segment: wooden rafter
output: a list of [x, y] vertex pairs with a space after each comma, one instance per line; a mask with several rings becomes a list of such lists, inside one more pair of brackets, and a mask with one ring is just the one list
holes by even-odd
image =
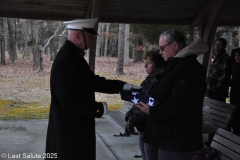
[[[209, 64], [210, 50], [216, 30], [217, 27], [221, 17], [221, 11], [226, 5], [227, 1], [225, 0], [211, 0], [208, 5], [208, 6], [204, 7], [205, 9], [201, 10], [201, 13], [199, 13], [200, 19], [200, 36], [208, 43], [209, 47], [209, 51], [202, 56], [199, 57], [200, 64], [201, 62], [205, 68], [208, 68]], [[209, 10], [206, 9], [207, 7]], [[214, 8], [211, 8], [213, 7], [214, 5]], [[208, 8], [210, 7], [210, 9]]]
[[90, 2], [87, 10], [86, 17], [87, 18], [94, 18], [99, 17], [100, 13], [100, 11], [102, 0], [90, 0]]
[[192, 21], [192, 25], [198, 25], [201, 21], [201, 17], [205, 14], [209, 12], [214, 9], [215, 11], [215, 6], [214, 8], [215, 4], [219, 1], [213, 0], [212, 0], [208, 1], [208, 2], [199, 12], [193, 19]]

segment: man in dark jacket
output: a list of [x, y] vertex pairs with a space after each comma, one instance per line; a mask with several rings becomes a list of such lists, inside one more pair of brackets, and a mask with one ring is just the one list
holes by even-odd
[[206, 84], [206, 71], [202, 65], [196, 59], [198, 55], [203, 54], [208, 50], [207, 44], [201, 39], [196, 39], [193, 43], [186, 47], [185, 46], [185, 39], [183, 34], [175, 30], [169, 30], [160, 35], [159, 44], [162, 56], [166, 62], [164, 69], [158, 77], [159, 81], [154, 88], [151, 96], [159, 101], [159, 105], [151, 107], [144, 103], [140, 102], [140, 105], [137, 105], [144, 113], [149, 114], [150, 120], [150, 128], [148, 133], [145, 132], [146, 140], [149, 140], [149, 143], [158, 147], [158, 159], [165, 160], [192, 160], [193, 155], [193, 151], [202, 148], [202, 108], [204, 95]]
[[117, 93], [124, 89], [130, 89], [135, 86], [116, 80], [107, 80], [103, 77], [96, 75], [90, 69], [84, 57], [84, 50], [88, 49], [94, 37], [97, 33], [94, 31], [94, 27], [98, 19], [86, 19], [84, 20], [77, 20], [65, 22], [67, 24], [68, 32], [68, 39], [59, 51], [52, 66], [50, 81], [51, 97], [51, 102], [49, 120], [46, 144], [46, 155], [45, 159], [72, 160], [95, 160], [96, 156], [95, 153], [96, 149], [95, 142], [96, 144], [95, 135], [95, 117], [99, 118], [107, 111], [107, 107], [105, 103], [95, 102], [95, 92], [109, 93], [110, 94]]
[[231, 82], [230, 99], [230, 103], [237, 106], [237, 109], [235, 114], [234, 114], [232, 126], [233, 130], [233, 133], [239, 136], [240, 136], [240, 48], [235, 48], [237, 49], [233, 49], [231, 53], [231, 57], [233, 62], [232, 77]]
[[225, 47], [226, 49], [227, 41], [223, 38], [219, 38], [214, 41], [213, 52], [214, 50], [213, 57], [214, 59], [210, 67], [207, 78], [207, 85], [206, 96], [212, 99], [218, 100], [219, 101], [226, 102], [226, 97], [228, 97], [228, 93], [230, 84], [232, 69], [233, 64], [230, 57], [226, 52]]

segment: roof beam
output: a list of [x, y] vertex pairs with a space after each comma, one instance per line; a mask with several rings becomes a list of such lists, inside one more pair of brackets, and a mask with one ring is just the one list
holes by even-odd
[[207, 12], [202, 13], [200, 18], [200, 36], [208, 43], [209, 47], [209, 51], [203, 55], [199, 56], [198, 59], [202, 65], [206, 68], [208, 68], [209, 64], [210, 50], [216, 30], [217, 27], [220, 20], [221, 14], [220, 16], [220, 11], [226, 6], [227, 0], [211, 0], [212, 4], [214, 4], [214, 9], [211, 10]]
[[212, 10], [216, 10], [217, 9], [219, 13], [220, 10], [215, 7], [219, 5], [220, 3], [220, 6], [223, 2], [216, 0], [210, 0], [202, 9], [193, 19], [192, 21], [192, 25], [196, 25], [200, 24], [201, 18], [204, 14], [211, 12]]

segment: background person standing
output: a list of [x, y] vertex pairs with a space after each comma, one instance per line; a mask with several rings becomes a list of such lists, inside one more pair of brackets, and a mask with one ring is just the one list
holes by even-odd
[[213, 48], [213, 57], [214, 59], [210, 67], [207, 77], [207, 83], [206, 96], [212, 99], [224, 102], [226, 102], [226, 97], [228, 97], [228, 93], [230, 84], [233, 63], [230, 57], [226, 52], [226, 47], [227, 43], [226, 39], [222, 38], [219, 38], [214, 41]]

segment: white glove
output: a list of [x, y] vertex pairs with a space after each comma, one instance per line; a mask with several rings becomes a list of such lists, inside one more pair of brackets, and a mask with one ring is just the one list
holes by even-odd
[[108, 113], [108, 107], [106, 102], [101, 102], [103, 105], [104, 111], [103, 115], [107, 115]]
[[142, 89], [142, 86], [137, 86], [127, 83], [125, 85], [124, 83], [123, 90], [127, 91], [128, 90], [134, 89], [138, 90]]

